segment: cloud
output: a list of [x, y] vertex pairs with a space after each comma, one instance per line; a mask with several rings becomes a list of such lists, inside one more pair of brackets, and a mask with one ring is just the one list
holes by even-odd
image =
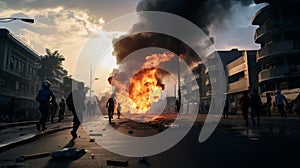
[[[36, 19], [34, 24], [29, 24], [18, 22], [14, 22], [7, 24], [7, 28], [15, 35], [35, 50], [42, 55], [45, 53], [45, 48], [48, 48], [52, 50], [57, 50], [66, 57], [66, 68], [72, 71], [72, 65], [74, 65], [74, 60], [79, 56], [82, 47], [88, 39], [101, 29], [105, 22], [103, 18], [92, 15], [86, 10], [67, 9], [63, 6], [59, 6], [50, 8], [36, 9], [28, 9], [24, 10], [18, 9], [8, 9], [6, 5], [0, 6], [0, 17], [4, 16], [7, 17], [28, 17]], [[0, 3], [4, 3], [0, 1]]]

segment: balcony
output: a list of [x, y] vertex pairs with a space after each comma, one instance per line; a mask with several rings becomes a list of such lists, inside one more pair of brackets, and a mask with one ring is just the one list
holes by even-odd
[[284, 66], [280, 67], [269, 69], [264, 70], [260, 72], [259, 71], [258, 77], [259, 83], [264, 81], [267, 80], [279, 78], [285, 77], [286, 76], [284, 75], [289, 73], [289, 71], [288, 67], [282, 67]]
[[244, 90], [248, 90], [249, 88], [249, 83], [247, 79], [248, 78], [241, 78], [241, 79], [235, 82], [231, 83], [229, 83], [229, 88], [228, 92], [231, 93], [239, 92]]
[[247, 69], [246, 65], [247, 64], [243, 63], [239, 65], [231, 68], [232, 69], [228, 69], [228, 76], [231, 76], [238, 73]]
[[271, 9], [273, 8], [269, 5], [268, 5], [264, 7], [257, 12], [253, 18], [252, 23], [252, 25], [260, 25], [264, 23], [270, 16], [272, 12], [275, 9]]
[[291, 41], [283, 41], [285, 42], [280, 42], [271, 44], [264, 47], [259, 50], [258, 49], [257, 56], [257, 61], [266, 57], [274, 56], [275, 55], [288, 53], [293, 52], [300, 52], [300, 46], [297, 42]]

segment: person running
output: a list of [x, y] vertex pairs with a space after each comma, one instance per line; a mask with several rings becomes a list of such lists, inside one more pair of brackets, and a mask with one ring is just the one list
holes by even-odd
[[282, 94], [281, 95], [281, 91], [279, 90], [277, 90], [276, 93], [277, 95], [275, 97], [275, 101], [278, 111], [280, 114], [281, 115], [281, 119], [283, 119], [283, 117], [287, 118], [287, 116], [284, 109], [284, 102], [285, 102], [287, 106], [288, 104], [286, 97]]
[[59, 118], [58, 122], [62, 121], [64, 118], [65, 108], [66, 104], [65, 103], [65, 99], [61, 99], [61, 102], [59, 104]]
[[108, 108], [108, 113], [109, 121], [110, 123], [112, 118], [113, 120], [113, 117], [115, 105], [114, 93], [113, 95], [112, 93], [111, 98], [109, 98], [106, 104], [106, 108]]
[[245, 121], [245, 126], [248, 126], [248, 112], [250, 101], [250, 97], [248, 95], [248, 91], [244, 91], [243, 94], [243, 95], [240, 99], [240, 100], [239, 104], [241, 105], [241, 109], [243, 117], [243, 118]]
[[42, 130], [43, 132], [46, 128], [45, 126], [47, 118], [49, 114], [50, 110], [50, 101], [55, 101], [55, 97], [54, 92], [50, 89], [51, 85], [51, 84], [48, 80], [44, 80], [46, 81], [42, 82], [42, 88], [43, 89], [39, 90], [37, 97], [36, 95], [36, 99], [39, 103], [39, 108], [41, 115], [41, 117], [39, 121], [36, 125], [37, 130], [40, 131], [42, 126]]
[[[256, 89], [254, 89], [253, 94], [251, 94], [250, 102], [251, 112], [251, 118], [253, 122], [253, 125], [255, 125], [259, 126], [260, 124], [260, 113], [262, 109], [262, 102], [260, 96], [258, 94], [258, 90]], [[257, 117], [257, 121], [255, 121], [255, 117]]]
[[75, 139], [77, 138], [77, 131], [83, 119], [83, 112], [85, 108], [85, 104], [84, 102], [86, 98], [86, 94], [84, 91], [84, 84], [83, 82], [79, 82], [77, 86], [77, 90], [72, 91], [68, 96], [66, 100], [66, 102], [68, 109], [72, 112], [73, 116], [73, 127], [71, 133], [71, 134], [74, 140]]

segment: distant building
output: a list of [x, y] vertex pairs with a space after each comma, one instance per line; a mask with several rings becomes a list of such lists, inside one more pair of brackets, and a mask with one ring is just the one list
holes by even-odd
[[300, 0], [295, 0], [275, 1], [273, 0], [255, 0], [255, 3], [263, 3], [267, 1], [268, 5], [259, 10], [255, 15], [251, 24], [260, 26], [256, 30], [254, 38], [256, 43], [261, 44], [261, 49], [257, 51], [257, 61], [261, 66], [261, 70], [258, 74], [258, 80], [261, 94], [262, 93], [279, 89], [291, 92], [298, 92], [300, 87], [300, 17], [299, 13], [300, 7]]
[[20, 108], [28, 106], [33, 108], [36, 103], [35, 97], [40, 86], [40, 83], [36, 82], [38, 81], [37, 72], [40, 58], [37, 53], [21, 41], [19, 40], [6, 29], [0, 29], [0, 105], [2, 109], [9, 100], [13, 97]]
[[[192, 71], [195, 77], [196, 83], [197, 81], [198, 86], [190, 86], [190, 81], [193, 80], [186, 77], [185, 77], [183, 81], [182, 87], [183, 99], [183, 103], [187, 102], [191, 103], [192, 102], [198, 102], [196, 101], [200, 99], [200, 104], [202, 111], [200, 109], [200, 112], [206, 111], [207, 112], [208, 111], [203, 108], [210, 105], [212, 91], [211, 88], [211, 84], [217, 82], [221, 82], [216, 80], [212, 74], [220, 73], [221, 72], [218, 66], [216, 65], [220, 64], [217, 60], [221, 60], [221, 65], [225, 73], [226, 77], [227, 77], [226, 65], [242, 56], [244, 52], [237, 49], [233, 49], [229, 51], [216, 51], [207, 57], [206, 63], [201, 63], [197, 66], [192, 68]], [[192, 89], [192, 93], [187, 93], [186, 88], [187, 87], [193, 88]], [[225, 80], [224, 83], [219, 83], [227, 86], [227, 84]], [[221, 59], [217, 59], [217, 56], [221, 57], [219, 58]], [[196, 95], [200, 95], [197, 98]], [[208, 75], [210, 74], [211, 76]]]
[[67, 76], [67, 72], [66, 70], [62, 70], [58, 69], [52, 72], [52, 76], [47, 79], [51, 81], [51, 88], [54, 92], [56, 96], [57, 101], [58, 101], [62, 98], [65, 98], [66, 97], [68, 93], [65, 93], [65, 91], [61, 89], [61, 85], [65, 84], [63, 79]]
[[235, 103], [239, 102], [239, 98], [243, 95], [242, 94], [243, 91], [247, 91], [252, 92], [253, 90], [258, 88], [258, 76], [257, 76], [260, 69], [260, 65], [256, 63], [256, 50], [245, 50], [247, 51], [243, 51], [241, 56], [226, 65], [226, 72], [228, 76], [228, 93], [227, 91], [228, 98], [232, 105], [232, 108], [237, 108], [237, 104], [232, 104], [232, 102], [236, 102]]

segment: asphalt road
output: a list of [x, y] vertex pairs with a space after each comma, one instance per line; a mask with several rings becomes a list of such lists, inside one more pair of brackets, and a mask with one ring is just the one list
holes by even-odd
[[[90, 138], [86, 132], [81, 129], [79, 131], [80, 137], [73, 141], [71, 141], [70, 129], [43, 136], [32, 142], [8, 150], [0, 154], [0, 167], [10, 166], [19, 167], [108, 167], [119, 167], [107, 165], [107, 160], [118, 161], [128, 161], [128, 167], [151, 167], [160, 168], [203, 167], [208, 168], [213, 167], [221, 167], [225, 168], [230, 167], [252, 167], [299, 167], [300, 145], [300, 125], [299, 120], [288, 120], [272, 119], [264, 118], [260, 127], [250, 125], [248, 128], [244, 127], [241, 119], [235, 119], [223, 120], [210, 138], [203, 143], [199, 143], [198, 140], [201, 124], [195, 124], [187, 136], [176, 145], [170, 149], [162, 153], [152, 156], [146, 157], [147, 163], [138, 163], [141, 158], [127, 157], [122, 156], [110, 152], [103, 148], [95, 142], [90, 142]], [[29, 155], [46, 152], [52, 152], [62, 148], [71, 146], [84, 149], [88, 152], [78, 159], [72, 161], [65, 159], [54, 159], [49, 156], [47, 157], [29, 160], [20, 163], [16, 163], [15, 159], [22, 155]], [[96, 156], [92, 158], [93, 153]], [[124, 129], [121, 125], [120, 129]]]

